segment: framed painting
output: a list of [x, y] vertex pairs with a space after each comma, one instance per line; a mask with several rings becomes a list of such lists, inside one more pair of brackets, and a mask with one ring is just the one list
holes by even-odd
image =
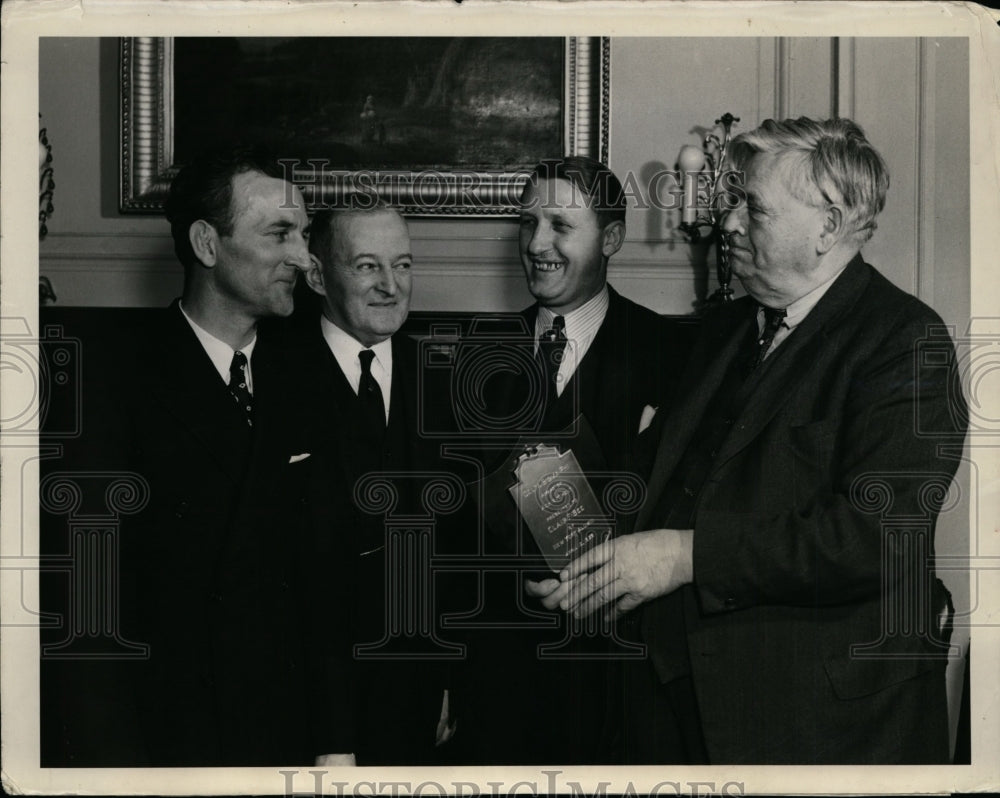
[[513, 216], [526, 171], [541, 159], [570, 153], [608, 159], [609, 41], [599, 37], [175, 37], [135, 37], [120, 40], [120, 210], [125, 213], [159, 213], [175, 172], [206, 144], [265, 143], [272, 148], [313, 209], [334, 206], [360, 194], [381, 197], [409, 215]]

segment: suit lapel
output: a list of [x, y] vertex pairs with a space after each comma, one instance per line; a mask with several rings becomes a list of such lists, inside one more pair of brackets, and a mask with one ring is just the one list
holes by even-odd
[[749, 301], [738, 301], [732, 305], [721, 309], [716, 317], [707, 322], [701, 345], [697, 347], [689, 362], [687, 374], [681, 380], [683, 385], [691, 386], [664, 418], [660, 430], [660, 438], [649, 481], [646, 499], [636, 519], [635, 530], [642, 530], [648, 524], [669, 478], [690, 441], [706, 410], [708, 401], [718, 390], [733, 359], [738, 353], [749, 332], [749, 327], [753, 319]]
[[860, 257], [857, 255], [808, 315], [757, 372], [752, 375], [745, 387], [746, 401], [739, 420], [720, 449], [712, 469], [717, 469], [743, 449], [757, 437], [783, 406], [799, 384], [812, 372], [812, 365], [823, 360], [830, 329], [841, 320], [870, 281], [870, 274]]
[[608, 358], [605, 351], [613, 341], [624, 339], [617, 332], [622, 320], [620, 301], [616, 292], [608, 285], [609, 303], [606, 314], [590, 346], [582, 359], [578, 362], [575, 370], [563, 392], [562, 397], [573, 396], [578, 392], [579, 407], [585, 412], [589, 409], [608, 408], [614, 406], [613, 396], [617, 381], [614, 373], [618, 367], [625, 365], [623, 359], [614, 357]]
[[410, 346], [408, 341], [402, 340], [402, 334], [395, 334], [392, 339], [393, 360], [392, 393], [390, 404], [390, 424], [394, 413], [401, 413], [405, 426], [406, 451], [408, 467], [412, 469], [422, 462], [421, 441], [418, 413], [420, 399], [416, 394], [419, 389], [416, 370], [419, 366], [417, 359], [420, 349]]
[[[559, 398], [546, 413], [545, 430], [563, 429], [573, 422], [575, 416], [582, 411], [587, 417], [603, 408], [615, 407], [615, 390], [622, 377], [617, 373], [625, 367], [625, 359], [607, 351], [614, 341], [626, 340], [620, 329], [624, 321], [621, 298], [612, 287], [608, 285], [609, 303], [605, 317], [584, 356], [579, 362]], [[529, 328], [534, 334], [537, 312], [537, 304], [524, 311]]]
[[333, 442], [337, 453], [336, 457], [345, 482], [352, 480], [356, 465], [354, 447], [349, 431], [353, 422], [358, 397], [323, 337], [318, 317], [314, 329], [308, 337], [306, 360], [314, 376], [310, 383], [314, 388], [319, 402], [318, 412], [320, 416], [317, 427], [322, 431], [322, 435]]
[[246, 425], [214, 366], [176, 304], [169, 310], [165, 333], [157, 343], [158, 355], [153, 357], [147, 396], [149, 401], [160, 403], [166, 411], [178, 419], [202, 445], [208, 455], [216, 459], [235, 482], [242, 478], [248, 450]]

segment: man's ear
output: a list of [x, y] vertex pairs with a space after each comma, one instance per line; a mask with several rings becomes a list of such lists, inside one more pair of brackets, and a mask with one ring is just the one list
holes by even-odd
[[218, 253], [218, 234], [214, 226], [204, 220], [196, 220], [189, 228], [189, 239], [193, 252], [204, 267], [211, 268], [216, 265]]
[[322, 264], [314, 254], [309, 253], [309, 266], [304, 272], [304, 278], [310, 289], [320, 296], [326, 296], [326, 292], [323, 274]]
[[818, 254], [827, 254], [846, 234], [846, 215], [842, 207], [836, 204], [831, 204], [826, 208], [823, 219], [823, 225], [817, 245]]
[[626, 231], [624, 221], [616, 220], [605, 226], [602, 235], [602, 253], [605, 258], [609, 258], [616, 253], [624, 243]]

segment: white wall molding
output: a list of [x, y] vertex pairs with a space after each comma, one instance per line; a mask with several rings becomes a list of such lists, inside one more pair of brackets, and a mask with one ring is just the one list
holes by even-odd
[[936, 127], [937, 115], [935, 97], [936, 46], [932, 39], [921, 38], [916, 41], [916, 85], [917, 89], [915, 189], [915, 237], [916, 267], [914, 271], [914, 293], [922, 300], [931, 305], [934, 301], [935, 235], [935, 197], [934, 180], [936, 169]]
[[777, 37], [774, 42], [775, 53], [774, 58], [774, 118], [780, 120], [788, 116], [791, 99], [792, 67], [790, 42], [784, 37]]
[[834, 72], [833, 79], [835, 83], [836, 97], [834, 112], [838, 117], [854, 119], [855, 113], [855, 80], [856, 72], [855, 49], [855, 39], [851, 37], [841, 37], [836, 40]]

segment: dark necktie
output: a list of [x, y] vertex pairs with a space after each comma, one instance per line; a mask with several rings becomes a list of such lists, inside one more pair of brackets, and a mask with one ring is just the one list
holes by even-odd
[[557, 378], [560, 364], [563, 358], [567, 341], [565, 333], [565, 320], [563, 316], [554, 316], [551, 327], [540, 335], [538, 352], [545, 381], [545, 399], [547, 405], [553, 403], [557, 398]]
[[358, 356], [361, 364], [361, 375], [358, 394], [360, 408], [367, 439], [380, 444], [384, 437], [386, 423], [385, 414], [385, 406], [381, 390], [371, 371], [371, 367], [375, 354], [371, 349], [366, 349], [359, 352]]
[[247, 374], [248, 363], [245, 354], [238, 350], [234, 352], [230, 367], [230, 377], [229, 390], [235, 401], [244, 414], [248, 425], [252, 427], [252, 396], [248, 387]]
[[762, 306], [765, 316], [764, 326], [756, 340], [756, 349], [751, 360], [749, 370], [751, 371], [758, 367], [763, 361], [773, 342], [775, 336], [782, 325], [787, 314], [785, 310], [774, 309]]

